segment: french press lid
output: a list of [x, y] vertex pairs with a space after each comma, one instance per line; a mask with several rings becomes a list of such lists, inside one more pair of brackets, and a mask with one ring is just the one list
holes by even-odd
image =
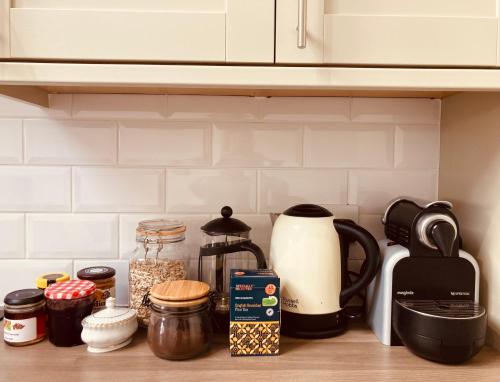
[[221, 210], [222, 218], [218, 218], [211, 221], [202, 226], [201, 229], [203, 231], [207, 234], [213, 236], [223, 235], [236, 236], [243, 233], [248, 233], [252, 228], [250, 227], [240, 220], [235, 218], [231, 218], [233, 211], [230, 206], [224, 206]]

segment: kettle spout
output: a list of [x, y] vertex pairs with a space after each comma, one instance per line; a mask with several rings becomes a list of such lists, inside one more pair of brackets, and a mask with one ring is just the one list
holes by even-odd
[[271, 213], [269, 214], [271, 221], [273, 227], [277, 219], [280, 215], [280, 213]]

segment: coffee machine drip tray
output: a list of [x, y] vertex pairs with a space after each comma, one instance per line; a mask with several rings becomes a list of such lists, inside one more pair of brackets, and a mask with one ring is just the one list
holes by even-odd
[[473, 357], [481, 348], [484, 344], [486, 331], [486, 313], [484, 307], [470, 300], [401, 300], [395, 299], [393, 307], [393, 323], [395, 331], [405, 346], [418, 355], [433, 361], [445, 363], [461, 363]]
[[478, 317], [484, 314], [485, 310], [481, 305], [474, 303], [469, 300], [411, 300], [396, 300], [400, 305], [406, 309], [414, 311], [418, 313], [430, 316], [445, 318], [471, 318]]

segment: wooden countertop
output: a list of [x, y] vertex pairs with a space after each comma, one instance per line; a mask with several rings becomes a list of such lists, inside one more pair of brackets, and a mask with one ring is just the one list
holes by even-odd
[[474, 359], [463, 365], [451, 366], [437, 364], [417, 357], [403, 347], [388, 347], [379, 343], [371, 331], [362, 324], [354, 324], [346, 334], [336, 338], [321, 340], [298, 340], [282, 337], [280, 357], [265, 357], [231, 358], [222, 338], [218, 339], [211, 352], [203, 357], [188, 361], [170, 361], [159, 359], [152, 354], [146, 342], [145, 331], [138, 332], [131, 345], [118, 351], [101, 354], [87, 353], [85, 345], [69, 348], [57, 348], [47, 340], [35, 345], [17, 348], [10, 347], [1, 341], [0, 350], [0, 381], [76, 381], [80, 382], [179, 381], [263, 381], [340, 381], [344, 382], [353, 381], [387, 382], [436, 381], [444, 382], [477, 381], [500, 381], [500, 352], [486, 346]]

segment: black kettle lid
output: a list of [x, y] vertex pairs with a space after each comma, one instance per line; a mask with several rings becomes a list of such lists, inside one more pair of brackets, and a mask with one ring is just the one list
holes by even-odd
[[213, 236], [218, 235], [232, 235], [250, 232], [251, 228], [240, 220], [232, 217], [233, 212], [232, 208], [228, 206], [224, 206], [221, 210], [222, 218], [219, 218], [212, 220], [201, 227], [201, 230], [208, 234]]
[[315, 218], [322, 217], [330, 217], [334, 215], [325, 208], [317, 205], [311, 204], [300, 204], [294, 206], [287, 209], [283, 214], [288, 216], [301, 217]]

